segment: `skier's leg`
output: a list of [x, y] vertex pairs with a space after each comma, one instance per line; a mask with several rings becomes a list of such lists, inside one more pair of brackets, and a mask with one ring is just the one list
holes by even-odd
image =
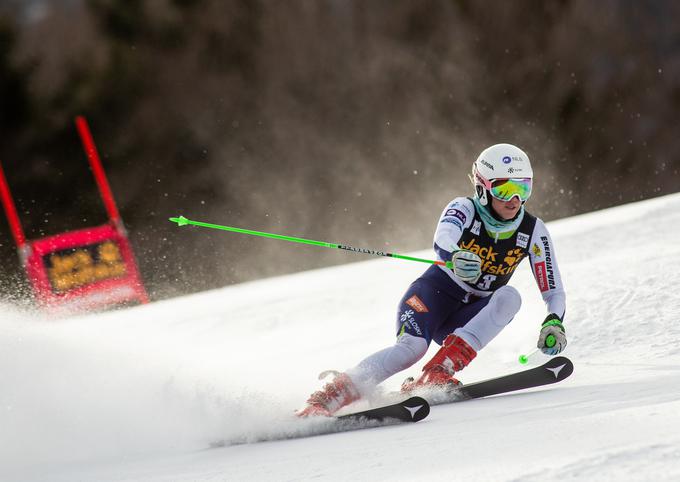
[[356, 366], [343, 373], [338, 373], [333, 381], [320, 390], [312, 394], [303, 410], [298, 412], [298, 416], [321, 415], [330, 416], [341, 408], [359, 399], [363, 395], [370, 393], [377, 385], [394, 374], [412, 365], [424, 356], [428, 347], [428, 343], [424, 338], [413, 336], [407, 333], [401, 333], [394, 345], [379, 351], [367, 357]]
[[411, 284], [400, 301], [396, 324], [397, 339], [394, 345], [379, 351], [369, 356], [347, 372], [350, 377], [356, 384], [360, 392], [368, 393], [377, 385], [391, 376], [409, 367], [421, 359], [426, 353], [434, 332], [440, 327], [461, 304], [449, 294], [442, 291], [426, 279], [420, 278]]
[[463, 304], [450, 293], [445, 292], [432, 283], [422, 278], [412, 284], [400, 301], [396, 325], [397, 339], [395, 344], [371, 355], [362, 361], [356, 366], [347, 371], [360, 393], [365, 394], [370, 393], [377, 385], [393, 375], [411, 366], [420, 360], [426, 353], [432, 338], [432, 333], [437, 332], [442, 324]]
[[506, 285], [498, 289], [491, 297], [487, 304], [466, 322], [466, 313], [458, 312], [452, 316], [452, 326], [460, 325], [451, 332], [466, 341], [476, 352], [483, 348], [500, 333], [505, 326], [510, 323], [521, 307], [521, 296], [515, 288]]
[[515, 288], [508, 286], [500, 287], [491, 297], [478, 300], [463, 307], [451, 315], [447, 321], [434, 334], [434, 340], [443, 345], [435, 355], [423, 368], [423, 373], [416, 384], [420, 385], [458, 383], [453, 377], [454, 373], [463, 370], [476, 356], [477, 352], [489, 343], [513, 318], [519, 310], [521, 303], [521, 297]]
[[394, 345], [379, 351], [367, 357], [356, 366], [346, 371], [360, 393], [369, 393], [377, 385], [393, 375], [413, 365], [424, 356], [428, 348], [428, 341], [424, 338], [411, 335], [403, 332], [397, 339]]
[[397, 321], [397, 339], [396, 343], [367, 357], [356, 366], [340, 374], [320, 391], [313, 393], [308, 402], [308, 406], [298, 415], [331, 415], [344, 406], [371, 392], [382, 381], [414, 364], [424, 356], [431, 340], [431, 333], [435, 332], [439, 327], [461, 303], [420, 277], [409, 288], [401, 301]]

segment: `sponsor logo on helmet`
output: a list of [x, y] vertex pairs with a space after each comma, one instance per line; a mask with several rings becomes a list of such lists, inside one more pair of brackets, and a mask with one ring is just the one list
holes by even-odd
[[488, 162], [484, 160], [481, 160], [481, 164], [487, 167], [492, 170], [494, 170], [493, 164], [492, 166], [489, 162]]
[[511, 167], [507, 169], [507, 171], [509, 174], [522, 173], [524, 170], [521, 168], [513, 167]]
[[502, 162], [506, 164], [508, 164], [512, 162], [512, 158], [509, 156], [505, 156], [502, 158]]

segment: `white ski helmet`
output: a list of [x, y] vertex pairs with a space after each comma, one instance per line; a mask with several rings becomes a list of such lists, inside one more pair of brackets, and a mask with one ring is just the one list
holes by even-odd
[[533, 172], [528, 155], [516, 146], [509, 144], [496, 144], [485, 149], [473, 164], [471, 180], [475, 188], [475, 196], [484, 207], [489, 203], [489, 195], [505, 201], [509, 200], [516, 196], [524, 203], [530, 197], [533, 178]]

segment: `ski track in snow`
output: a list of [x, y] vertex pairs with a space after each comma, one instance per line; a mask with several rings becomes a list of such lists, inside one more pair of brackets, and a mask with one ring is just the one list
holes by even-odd
[[[346, 369], [366, 355], [393, 342], [395, 308], [406, 286], [423, 271], [423, 265], [380, 259], [244, 284], [125, 310], [55, 321], [0, 305], [0, 481], [80, 481], [375, 480], [614, 481], [680, 481], [680, 282], [680, 195], [672, 195], [549, 223], [568, 296], [566, 324], [569, 344], [565, 354], [575, 362], [575, 374], [560, 385], [481, 400], [434, 407], [428, 419], [418, 423], [308, 437], [328, 429], [321, 420], [298, 421], [291, 414], [320, 383], [315, 376], [324, 369]], [[520, 369], [516, 356], [532, 349], [545, 310], [528, 268], [520, 269], [511, 282], [523, 293], [523, 307], [516, 318], [460, 376], [464, 383]], [[415, 374], [436, 349], [433, 345], [428, 355], [415, 367], [386, 381], [385, 390], [396, 389], [407, 374]], [[219, 440], [224, 447], [207, 448]], [[546, 359], [538, 354], [532, 364]]]

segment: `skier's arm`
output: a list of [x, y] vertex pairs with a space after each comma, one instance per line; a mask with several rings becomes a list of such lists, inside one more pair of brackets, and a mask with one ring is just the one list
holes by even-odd
[[561, 352], [567, 345], [566, 333], [562, 323], [566, 308], [566, 295], [563, 287], [552, 240], [546, 226], [541, 220], [538, 218], [531, 241], [530, 256], [532, 268], [536, 282], [544, 300], [548, 313], [541, 327], [537, 346], [544, 354], [555, 355]]
[[537, 220], [530, 246], [530, 257], [531, 265], [535, 280], [540, 291], [548, 312], [556, 315], [563, 321], [566, 309], [566, 295], [564, 290], [552, 240], [547, 228], [541, 219]]
[[434, 237], [434, 250], [439, 260], [444, 261], [451, 261], [453, 252], [458, 249], [458, 243], [465, 228], [470, 226], [474, 217], [474, 209], [473, 204], [469, 199], [460, 197], [453, 200], [445, 207], [438, 221]]

